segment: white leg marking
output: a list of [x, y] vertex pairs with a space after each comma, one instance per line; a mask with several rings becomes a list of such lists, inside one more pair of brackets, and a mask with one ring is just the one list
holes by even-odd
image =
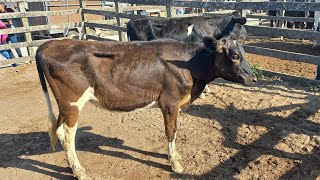
[[77, 102], [70, 102], [71, 107], [72, 106], [76, 106], [78, 108], [79, 112], [82, 110], [86, 102], [90, 100], [97, 100], [95, 96], [94, 95], [94, 88], [89, 86], [88, 88], [78, 100]]
[[176, 150], [175, 139], [176, 141], [176, 132], [174, 138], [172, 142], [168, 142], [168, 154], [169, 160], [172, 166], [172, 170], [177, 173], [181, 173], [183, 170], [183, 168], [178, 161], [178, 160], [182, 158], [181, 157]]
[[187, 33], [188, 37], [192, 32], [194, 25], [193, 24], [189, 26], [188, 29], [188, 35]]
[[62, 146], [63, 146], [64, 150], [65, 148], [65, 132], [64, 125], [62, 125], [58, 127], [56, 133], [56, 134], [60, 141]]
[[66, 135], [65, 138], [65, 150], [69, 164], [73, 171], [74, 175], [79, 179], [91, 179], [85, 174], [85, 170], [80, 164], [76, 154], [75, 145], [75, 137], [78, 124], [78, 122], [77, 122], [74, 127], [69, 127], [66, 125], [64, 126]]

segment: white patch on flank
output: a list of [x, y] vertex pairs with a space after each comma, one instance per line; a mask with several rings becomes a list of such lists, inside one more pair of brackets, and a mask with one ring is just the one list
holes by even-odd
[[86, 102], [90, 100], [97, 100], [97, 99], [94, 95], [94, 88], [89, 86], [88, 88], [78, 100], [77, 102], [70, 102], [71, 107], [72, 106], [76, 106], [78, 108], [79, 112], [82, 110]]
[[136, 109], [133, 111], [140, 111], [146, 109], [159, 108], [159, 102], [157, 101], [153, 101], [153, 102], [146, 106], [141, 108]]
[[187, 33], [188, 37], [192, 32], [194, 25], [193, 24], [189, 26], [188, 29], [188, 35]]
[[158, 101], [153, 101], [153, 102], [143, 108], [144, 109], [158, 108], [159, 106], [159, 105]]

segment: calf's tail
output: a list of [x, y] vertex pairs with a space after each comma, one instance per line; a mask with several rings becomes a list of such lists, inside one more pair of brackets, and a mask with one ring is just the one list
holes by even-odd
[[37, 50], [36, 57], [36, 61], [37, 69], [39, 77], [43, 92], [45, 97], [48, 110], [48, 123], [49, 129], [50, 143], [52, 151], [55, 151], [55, 148], [57, 141], [58, 138], [56, 134], [57, 124], [57, 120], [53, 112], [53, 111], [49, 95], [43, 70], [41, 66], [41, 53], [38, 51]]

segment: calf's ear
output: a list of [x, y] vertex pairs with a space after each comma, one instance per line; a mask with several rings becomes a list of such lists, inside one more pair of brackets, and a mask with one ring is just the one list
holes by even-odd
[[211, 37], [204, 36], [206, 37], [203, 38], [203, 42], [206, 49], [210, 51], [215, 51], [217, 48], [217, 40], [215, 38]]
[[223, 50], [226, 49], [226, 43], [227, 43], [226, 39], [216, 40], [215, 38], [211, 37], [204, 37], [203, 40], [205, 48], [210, 51], [221, 53], [223, 53]]

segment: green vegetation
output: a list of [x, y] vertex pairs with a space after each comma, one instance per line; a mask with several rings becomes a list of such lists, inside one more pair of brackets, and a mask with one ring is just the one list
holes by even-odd
[[259, 79], [263, 79], [266, 77], [263, 75], [262, 68], [257, 64], [249, 64], [249, 65], [252, 70], [254, 74], [257, 78], [259, 81]]

